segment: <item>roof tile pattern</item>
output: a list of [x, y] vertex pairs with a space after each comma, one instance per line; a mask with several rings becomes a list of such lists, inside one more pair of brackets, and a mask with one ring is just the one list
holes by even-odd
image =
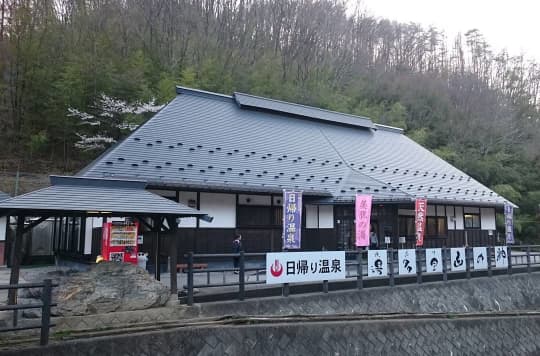
[[[284, 113], [287, 107], [280, 107], [281, 112], [269, 112], [266, 107], [274, 104], [273, 100], [257, 109], [255, 101], [249, 101], [250, 105], [240, 105], [235, 101], [242, 95], [245, 104], [246, 95], [234, 94], [236, 98], [194, 90], [180, 88], [178, 96], [130, 136], [101, 157], [79, 174], [85, 177], [145, 178], [151, 186], [205, 186], [211, 189], [229, 189], [239, 191], [277, 191], [281, 189], [301, 189], [308, 193], [325, 193], [333, 196], [336, 200], [351, 199], [358, 193], [372, 194], [375, 200], [410, 200], [416, 197], [425, 197], [429, 199], [492, 204], [502, 204], [504, 199], [481, 184], [403, 135], [399, 130], [387, 129], [380, 125], [374, 125], [375, 129], [360, 126], [352, 127], [335, 116], [333, 112], [322, 120], [319, 116], [313, 119]], [[265, 99], [256, 97], [258, 103]], [[323, 115], [325, 111], [321, 110], [317, 115]]]

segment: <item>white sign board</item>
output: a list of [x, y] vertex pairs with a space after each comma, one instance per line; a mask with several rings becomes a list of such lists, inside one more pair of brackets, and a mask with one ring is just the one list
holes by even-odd
[[498, 268], [508, 268], [508, 257], [507, 246], [496, 246], [495, 249], [495, 267]]
[[266, 284], [276, 284], [297, 282], [320, 281], [327, 280], [346, 279], [345, 251], [322, 251], [320, 252], [292, 252], [270, 253], [266, 253]]
[[451, 271], [465, 271], [466, 269], [465, 254], [465, 248], [461, 247], [463, 248], [451, 248]]
[[426, 256], [426, 273], [442, 273], [443, 271], [442, 266], [442, 258], [441, 249], [439, 248], [430, 248], [432, 249], [427, 249], [425, 250]]
[[399, 275], [412, 275], [416, 274], [416, 253], [415, 249], [399, 249], [398, 252], [399, 267], [398, 269]]
[[368, 277], [376, 277], [387, 276], [387, 250], [368, 250]]
[[487, 261], [487, 251], [486, 247], [473, 247], [473, 254], [474, 270], [485, 270], [488, 268]]

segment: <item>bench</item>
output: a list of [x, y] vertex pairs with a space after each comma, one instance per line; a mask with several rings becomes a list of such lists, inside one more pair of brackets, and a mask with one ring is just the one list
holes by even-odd
[[[206, 263], [194, 263], [193, 265], [193, 269], [204, 269], [208, 268], [208, 264]], [[182, 272], [186, 272], [186, 271], [188, 268], [188, 264], [176, 264], [177, 272], [181, 271]]]

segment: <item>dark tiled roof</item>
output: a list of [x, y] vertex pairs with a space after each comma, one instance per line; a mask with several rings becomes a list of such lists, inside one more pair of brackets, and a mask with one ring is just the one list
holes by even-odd
[[5, 200], [10, 198], [10, 196], [8, 194], [1, 191], [0, 192], [0, 201]]
[[[112, 177], [145, 179], [153, 187], [202, 187], [206, 189], [244, 191], [277, 192], [285, 188], [303, 189], [306, 194], [332, 196], [337, 200], [351, 199], [358, 192], [372, 194], [376, 201], [396, 200], [409, 201], [417, 197], [424, 197], [436, 201], [475, 205], [500, 205], [506, 200], [405, 136], [401, 130], [376, 124], [369, 128], [362, 124], [355, 127], [317, 117], [313, 119], [281, 113], [297, 105], [284, 103], [287, 108], [271, 111], [254, 108], [272, 106], [276, 101], [256, 97], [257, 104], [244, 105], [254, 97], [236, 93], [234, 97], [178, 87], [178, 96], [163, 109], [125, 140], [106, 153], [79, 174], [85, 177]], [[317, 116], [316, 109], [310, 108], [303, 114]]]
[[146, 215], [203, 216], [204, 213], [162, 197], [145, 190], [146, 182], [142, 181], [133, 181], [102, 179], [94, 179], [52, 176], [51, 180], [52, 186], [22, 195], [0, 202], [0, 213], [9, 211], [46, 212], [80, 212], [84, 213], [103, 212], [110, 212], [114, 215], [128, 213]]

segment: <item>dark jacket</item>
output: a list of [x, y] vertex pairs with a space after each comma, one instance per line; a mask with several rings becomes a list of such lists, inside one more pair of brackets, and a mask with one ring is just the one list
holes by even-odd
[[238, 253], [242, 251], [243, 251], [242, 244], [241, 240], [235, 239], [233, 242], [232, 247], [233, 253]]

